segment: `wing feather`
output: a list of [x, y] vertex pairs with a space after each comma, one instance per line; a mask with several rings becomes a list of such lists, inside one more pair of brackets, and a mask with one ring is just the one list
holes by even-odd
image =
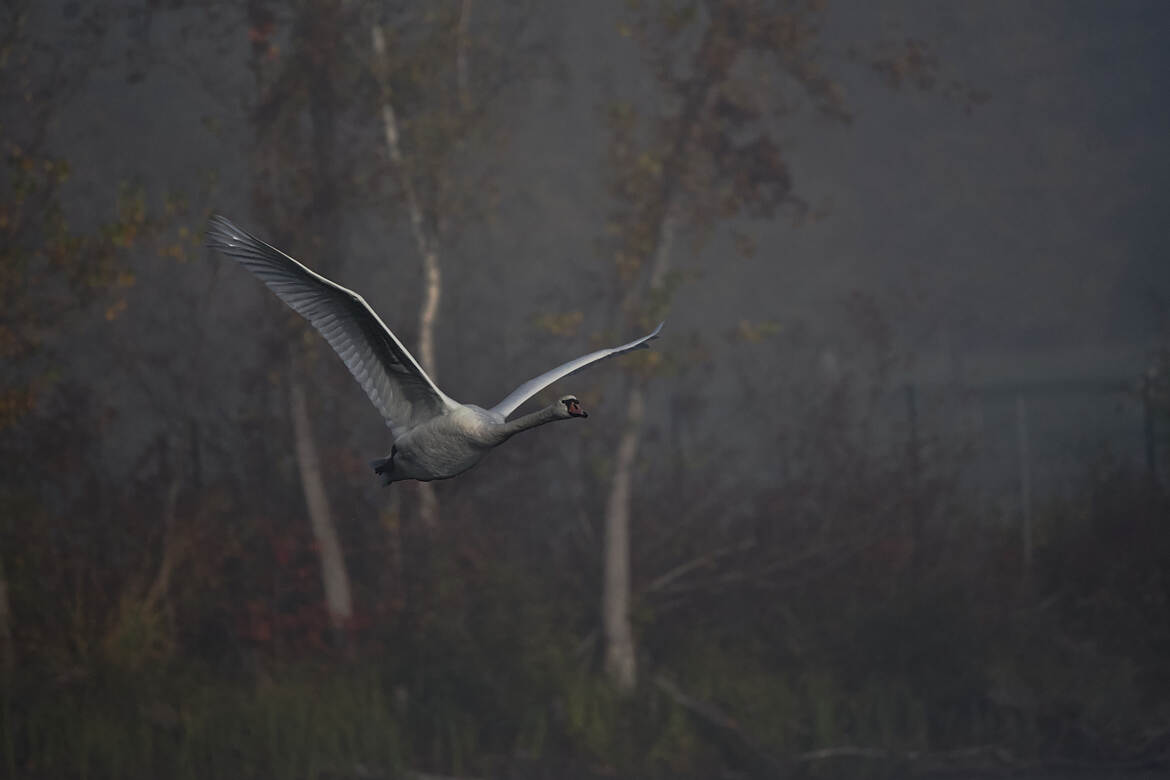
[[218, 215], [211, 218], [207, 233], [207, 245], [236, 260], [260, 279], [284, 302], [316, 328], [338, 355], [386, 421], [396, 438], [421, 422], [443, 413], [456, 404], [438, 388], [408, 351], [360, 295], [317, 274], [291, 257]]
[[518, 387], [491, 410], [502, 415], [506, 418], [528, 399], [544, 388], [558, 380], [576, 373], [598, 362], [639, 349], [649, 348], [648, 342], [657, 338], [665, 322], [658, 325], [651, 333], [621, 346], [592, 352], [565, 363], [526, 382]]

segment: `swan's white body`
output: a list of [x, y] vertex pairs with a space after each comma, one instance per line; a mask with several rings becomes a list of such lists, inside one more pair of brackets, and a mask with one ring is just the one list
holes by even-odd
[[574, 396], [566, 396], [542, 410], [508, 421], [507, 417], [541, 389], [596, 362], [647, 346], [657, 336], [663, 324], [646, 336], [619, 347], [591, 352], [527, 381], [490, 409], [454, 401], [437, 387], [405, 347], [359, 295], [315, 273], [287, 255], [241, 229], [221, 216], [211, 218], [207, 236], [207, 245], [236, 260], [262, 280], [281, 299], [311, 323], [333, 347], [384, 418], [396, 441], [390, 455], [371, 464], [386, 483], [409, 479], [427, 481], [452, 477], [473, 467], [492, 449], [518, 432], [556, 420], [587, 416]]
[[455, 476], [473, 467], [495, 446], [508, 438], [502, 434], [506, 424], [503, 417], [476, 406], [460, 404], [457, 408], [427, 420], [396, 439], [392, 456], [395, 479], [441, 479]]

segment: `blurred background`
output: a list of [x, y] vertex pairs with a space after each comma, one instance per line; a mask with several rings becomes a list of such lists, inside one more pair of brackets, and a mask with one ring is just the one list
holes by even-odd
[[[0, 776], [17, 778], [778, 777], [1155, 777], [1170, 763], [1170, 271], [1168, 262], [1170, 7], [1149, 1], [596, 0], [592, 2], [299, 0], [2, 0], [0, 13]], [[531, 404], [575, 392], [591, 418], [521, 436], [454, 481], [381, 487], [366, 462], [389, 452], [391, 435], [330, 348], [241, 267], [201, 246], [208, 215], [219, 212], [366, 298], [454, 399], [491, 407], [520, 382], [587, 350], [624, 342], [667, 320], [655, 347], [555, 384]]]

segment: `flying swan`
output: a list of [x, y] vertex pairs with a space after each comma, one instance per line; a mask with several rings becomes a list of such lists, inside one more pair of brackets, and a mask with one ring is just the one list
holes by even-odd
[[284, 253], [217, 215], [210, 219], [206, 244], [239, 262], [268, 286], [276, 295], [317, 329], [339, 356], [386, 421], [394, 440], [390, 455], [370, 462], [375, 472], [383, 477], [383, 484], [410, 479], [428, 481], [453, 477], [473, 467], [493, 448], [520, 432], [554, 421], [589, 416], [574, 395], [565, 396], [541, 410], [507, 421], [508, 416], [544, 387], [600, 361], [641, 348], [660, 334], [662, 322], [650, 334], [624, 345], [583, 355], [525, 382], [491, 409], [456, 402], [439, 389], [399, 340], [360, 295], [321, 276]]

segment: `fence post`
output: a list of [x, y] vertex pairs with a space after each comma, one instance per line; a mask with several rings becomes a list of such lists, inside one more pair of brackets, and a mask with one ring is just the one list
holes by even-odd
[[908, 451], [911, 474], [911, 488], [912, 492], [911, 501], [911, 533], [916, 544], [920, 541], [922, 532], [922, 522], [920, 501], [921, 483], [920, 442], [919, 442], [917, 396], [915, 383], [907, 383], [905, 389], [909, 430]]
[[1152, 405], [1152, 391], [1151, 387], [1153, 368], [1143, 376], [1142, 387], [1143, 425], [1146, 465], [1151, 483], [1157, 486], [1160, 482], [1157, 461], [1157, 447], [1154, 415]]
[[1022, 544], [1022, 577], [1026, 583], [1030, 575], [1033, 541], [1031, 487], [1030, 438], [1027, 404], [1022, 394], [1016, 394], [1016, 420], [1018, 453], [1020, 476], [1020, 496], [1022, 516], [1021, 540]]

